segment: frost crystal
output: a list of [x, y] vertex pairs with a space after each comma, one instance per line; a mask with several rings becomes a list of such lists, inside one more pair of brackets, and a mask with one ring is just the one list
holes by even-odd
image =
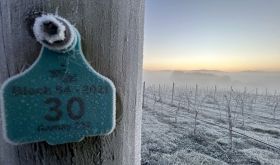
[[[65, 19], [56, 15], [48, 14], [36, 18], [33, 27], [33, 31], [37, 41], [41, 43], [44, 46], [50, 49], [58, 51], [62, 51], [65, 50], [70, 47], [74, 40], [74, 33], [73, 26]], [[69, 35], [65, 35], [67, 30], [69, 30]]]

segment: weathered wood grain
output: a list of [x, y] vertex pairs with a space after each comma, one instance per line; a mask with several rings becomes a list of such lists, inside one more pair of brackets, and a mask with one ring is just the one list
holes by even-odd
[[[29, 67], [35, 61], [40, 49], [40, 45], [28, 34], [25, 22], [25, 18], [27, 13], [34, 9], [52, 13], [58, 10], [58, 14], [64, 17], [74, 24], [80, 32], [82, 37], [83, 50], [86, 57], [97, 71], [108, 77], [114, 82], [117, 89], [117, 123], [115, 131], [110, 136], [87, 138], [79, 143], [75, 143], [53, 146], [43, 143], [28, 144], [19, 146], [12, 146], [4, 141], [2, 135], [0, 137], [0, 165], [30, 165], [37, 164], [54, 165], [58, 164], [63, 165], [73, 164], [77, 165], [100, 164], [129, 165], [140, 164], [141, 130], [142, 58], [143, 42], [144, 0], [62, 0], [58, 1], [54, 0], [0, 0], [0, 85], [9, 77], [14, 75]], [[1, 135], [3, 131], [1, 125], [0, 130]]]

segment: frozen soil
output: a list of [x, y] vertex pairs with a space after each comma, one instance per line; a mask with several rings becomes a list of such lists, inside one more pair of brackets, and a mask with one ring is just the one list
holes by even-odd
[[[219, 108], [209, 101], [201, 103], [198, 116], [196, 133], [194, 133], [194, 112], [184, 103], [179, 104], [179, 100], [182, 96], [175, 98], [172, 105], [168, 96], [164, 99], [156, 100], [151, 93], [145, 96], [145, 105], [143, 108], [142, 131], [142, 165], [155, 165], [159, 164], [168, 165], [179, 164], [202, 165], [214, 165], [233, 164], [240, 165], [244, 164], [257, 165], [280, 165], [280, 139], [279, 120], [265, 110], [265, 105], [255, 103], [252, 110], [247, 109], [244, 113], [245, 122], [243, 126], [238, 108], [233, 113], [234, 126], [233, 130], [259, 140], [257, 141], [239, 134], [233, 133], [233, 144], [231, 149], [229, 142], [227, 116], [226, 112], [223, 108]], [[262, 142], [269, 144], [270, 145], [263, 144]], [[259, 98], [259, 102], [263, 101]], [[178, 109], [178, 104], [181, 107]]]

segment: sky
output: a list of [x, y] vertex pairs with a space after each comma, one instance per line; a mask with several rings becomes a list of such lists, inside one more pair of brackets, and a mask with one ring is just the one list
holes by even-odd
[[144, 69], [149, 70], [199, 70], [204, 69], [209, 70], [232, 71], [249, 71], [280, 71], [280, 0], [146, 0], [145, 15], [144, 54]]

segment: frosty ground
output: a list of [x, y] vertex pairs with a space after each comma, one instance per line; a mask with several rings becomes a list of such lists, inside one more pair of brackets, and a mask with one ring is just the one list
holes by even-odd
[[[199, 91], [195, 100], [194, 88], [184, 89], [176, 89], [173, 101], [170, 92], [170, 88], [165, 89], [163, 88], [151, 87], [146, 89], [144, 96], [144, 101], [142, 125], [142, 164], [146, 165], [163, 164], [205, 164], [217, 165], [228, 164], [254, 164], [266, 165], [267, 164], [280, 165], [280, 114], [278, 105], [279, 97], [277, 94], [254, 94], [247, 92], [235, 90], [224, 91], [205, 90], [205, 89]], [[229, 134], [227, 104], [225, 97], [231, 94], [232, 98], [229, 105], [231, 109], [232, 118], [230, 119], [233, 125], [232, 146], [230, 145]], [[198, 111], [196, 132], [194, 132], [195, 122], [194, 118], [196, 109]], [[241, 111], [242, 108], [240, 102], [242, 97], [244, 102], [244, 111], [242, 115]]]

